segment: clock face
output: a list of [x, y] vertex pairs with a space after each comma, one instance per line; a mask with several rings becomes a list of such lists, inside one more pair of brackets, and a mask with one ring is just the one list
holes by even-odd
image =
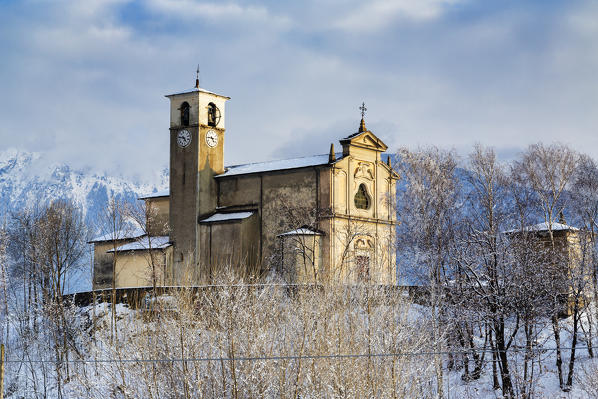
[[178, 132], [177, 139], [177, 143], [179, 147], [184, 148], [188, 146], [190, 144], [191, 140], [191, 135], [189, 131], [187, 130], [182, 130]]
[[218, 143], [218, 134], [213, 130], [209, 130], [206, 134], [206, 139], [205, 137], [206, 143], [207, 145], [212, 148], [216, 146]]

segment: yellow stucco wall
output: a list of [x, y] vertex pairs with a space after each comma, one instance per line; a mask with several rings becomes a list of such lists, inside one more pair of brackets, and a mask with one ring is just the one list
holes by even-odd
[[[223, 170], [225, 105], [226, 97], [204, 92], [191, 92], [171, 96], [170, 193], [170, 197], [146, 199], [149, 234], [153, 236], [169, 235], [174, 247], [161, 256], [163, 283], [170, 279], [177, 284], [193, 284], [213, 278], [224, 265], [236, 264], [258, 276], [280, 263], [283, 254], [287, 263], [292, 259], [293, 266], [285, 265], [284, 273], [295, 282], [335, 282], [352, 283], [363, 279], [358, 270], [357, 260], [369, 259], [368, 281], [383, 284], [396, 284], [395, 213], [395, 195], [397, 175], [380, 159], [380, 155], [387, 147], [368, 130], [341, 141], [344, 157], [339, 162], [288, 170], [278, 170], [242, 175], [217, 177]], [[143, 251], [117, 254], [117, 285], [121, 287], [147, 285], [149, 280], [148, 266], [151, 262]], [[310, 238], [308, 247], [314, 262], [309, 272], [303, 254], [294, 250], [294, 255], [286, 254], [279, 235], [307, 224], [324, 234]], [[254, 215], [245, 220], [204, 225], [200, 222], [215, 212], [233, 212], [252, 211]], [[208, 127], [206, 105], [214, 102], [221, 112], [221, 120], [217, 127]], [[355, 195], [360, 186], [365, 187], [369, 205], [366, 210], [355, 206]], [[180, 148], [176, 142], [176, 134], [184, 128], [190, 131], [192, 139], [188, 147]], [[189, 126], [181, 126], [180, 106], [185, 100], [191, 105]], [[104, 246], [96, 245], [96, 261], [106, 265], [110, 259]], [[218, 145], [212, 148], [205, 144], [207, 130], [215, 130], [219, 138]]]
[[280, 237], [280, 250], [282, 254], [281, 264], [278, 271], [286, 281], [290, 281], [299, 284], [310, 284], [322, 282], [323, 278], [322, 245], [322, 236], [310, 234], [299, 234]]
[[111, 241], [93, 242], [94, 258], [93, 262], [94, 262], [92, 286], [93, 289], [112, 288], [113, 270], [113, 255], [109, 251], [136, 240], [129, 238], [126, 239], [119, 239]]
[[[225, 103], [229, 97], [203, 91], [196, 90], [167, 96], [170, 100], [170, 215], [169, 219], [171, 240], [175, 245], [175, 269], [181, 270], [190, 266], [197, 267], [202, 249], [199, 244], [201, 240], [197, 221], [201, 216], [211, 214], [216, 208], [217, 186], [213, 175], [224, 171], [224, 150], [226, 114]], [[208, 107], [209, 103], [214, 103], [220, 111], [220, 119], [216, 126], [208, 126]], [[177, 136], [183, 129], [189, 132], [191, 140], [186, 147], [178, 146]], [[190, 105], [188, 125], [183, 125], [181, 119], [181, 106], [185, 101]], [[218, 138], [217, 142], [212, 148], [206, 141], [206, 136], [212, 130]]]
[[116, 269], [116, 288], [147, 286], [153, 286], [154, 275], [158, 286], [169, 285], [171, 284], [169, 277], [171, 272], [168, 267], [171, 263], [169, 261], [169, 257], [170, 249], [165, 250], [157, 249], [152, 251], [146, 250], [120, 252], [117, 254]]
[[[379, 151], [346, 145], [347, 156], [335, 164], [331, 172], [332, 180], [331, 202], [334, 216], [328, 225], [323, 226], [329, 241], [324, 246], [329, 246], [328, 271], [330, 280], [354, 283], [360, 280], [358, 275], [357, 256], [369, 256], [370, 260], [369, 280], [373, 283], [384, 284], [396, 284], [396, 239], [395, 235], [396, 215], [396, 181], [398, 177], [386, 164], [380, 161]], [[355, 196], [361, 184], [365, 186], [370, 205], [368, 209], [360, 209], [356, 207]]]
[[196, 280], [202, 283], [210, 283], [218, 280], [219, 275], [226, 274], [227, 269], [236, 268], [236, 272], [243, 277], [254, 276], [257, 263], [257, 254], [259, 247], [259, 234], [258, 215], [256, 213], [248, 218], [210, 223], [200, 223], [201, 248], [203, 248], [200, 258], [199, 272]]
[[181, 126], [180, 109], [182, 103], [187, 102], [190, 106], [189, 117], [190, 115], [189, 125], [195, 125], [202, 124], [207, 125], [208, 116], [207, 111], [207, 104], [212, 102], [219, 108], [221, 115], [221, 119], [217, 126], [222, 129], [225, 129], [225, 103], [229, 98], [217, 94], [200, 91], [191, 91], [189, 92], [165, 96], [171, 98], [170, 117], [170, 128]]

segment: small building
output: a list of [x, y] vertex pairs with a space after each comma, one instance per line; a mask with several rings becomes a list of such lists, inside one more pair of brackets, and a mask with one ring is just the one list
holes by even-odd
[[563, 308], [561, 312], [564, 316], [572, 314], [576, 299], [578, 306], [585, 306], [587, 291], [590, 287], [592, 277], [590, 248], [589, 241], [585, 239], [581, 230], [567, 224], [562, 214], [558, 223], [554, 222], [550, 225], [545, 222], [530, 226], [517, 230], [512, 230], [505, 232], [510, 236], [510, 240], [515, 243], [520, 242], [527, 248], [534, 248], [540, 263], [550, 270], [541, 272], [550, 280], [547, 285], [558, 291], [553, 293], [555, 298], [560, 297]]
[[94, 289], [111, 287], [114, 276], [116, 287], [163, 285], [198, 285], [213, 281], [227, 269], [232, 269], [240, 275], [255, 279], [275, 270], [290, 283], [356, 283], [361, 281], [379, 284], [396, 284], [395, 211], [396, 182], [399, 176], [381, 156], [388, 148], [375, 134], [366, 128], [363, 116], [357, 130], [340, 140], [342, 152], [334, 152], [334, 144], [321, 155], [224, 167], [224, 144], [226, 137], [225, 103], [230, 98], [199, 88], [197, 83], [195, 89], [166, 96], [170, 101], [170, 190], [141, 197], [147, 206], [146, 225], [141, 232], [100, 237], [94, 240]]
[[561, 218], [560, 223], [553, 222], [551, 226], [545, 222], [529, 226], [522, 229], [512, 230], [505, 232], [510, 236], [520, 240], [525, 235], [531, 237], [537, 244], [542, 247], [537, 250], [548, 248], [552, 246], [552, 241], [550, 236], [551, 232], [553, 237], [556, 253], [559, 257], [558, 261], [562, 264], [573, 265], [579, 262], [580, 258], [581, 243], [580, 230], [577, 228], [569, 225]]

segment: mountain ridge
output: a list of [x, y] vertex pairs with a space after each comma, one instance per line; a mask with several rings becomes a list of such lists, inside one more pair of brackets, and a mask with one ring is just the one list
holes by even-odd
[[162, 170], [155, 182], [148, 183], [130, 180], [121, 176], [111, 176], [105, 173], [100, 173], [87, 169], [75, 169], [64, 163], [53, 163], [48, 161], [44, 153], [21, 151], [11, 148], [0, 152], [0, 215], [4, 215], [4, 220], [10, 213], [26, 208], [33, 208], [44, 205], [59, 199], [68, 199], [81, 209], [87, 223], [93, 222], [100, 211], [107, 205], [109, 198], [113, 198], [128, 201], [134, 201], [140, 196], [168, 188], [168, 170]]

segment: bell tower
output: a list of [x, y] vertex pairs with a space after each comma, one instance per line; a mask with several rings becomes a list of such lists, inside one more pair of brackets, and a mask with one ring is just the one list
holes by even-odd
[[217, 202], [217, 189], [214, 176], [224, 172], [223, 156], [225, 125], [225, 102], [230, 98], [200, 88], [197, 78], [195, 88], [189, 91], [165, 96], [170, 100], [170, 240], [174, 244], [173, 261], [175, 282], [184, 283], [181, 279], [186, 277], [191, 278], [197, 277], [200, 246], [198, 219], [215, 211]]

